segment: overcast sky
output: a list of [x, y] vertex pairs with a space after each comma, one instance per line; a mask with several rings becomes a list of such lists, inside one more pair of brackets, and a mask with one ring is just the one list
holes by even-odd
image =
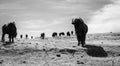
[[41, 32], [44, 32], [48, 35], [46, 36], [50, 36], [52, 32], [65, 32], [70, 31], [75, 29], [71, 23], [72, 18], [76, 17], [80, 17], [88, 24], [89, 28], [89, 33], [109, 32], [116, 32], [120, 31], [120, 11], [120, 1], [118, 0], [0, 0], [0, 31], [3, 24], [7, 24], [8, 22], [15, 21], [18, 29], [18, 35], [21, 34], [27, 34], [32, 35], [39, 36]]

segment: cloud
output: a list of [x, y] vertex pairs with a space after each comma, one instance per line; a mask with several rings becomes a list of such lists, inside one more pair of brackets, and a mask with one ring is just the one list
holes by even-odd
[[6, 4], [0, 4], [0, 10], [18, 10], [25, 9], [27, 8], [22, 5], [18, 3], [8, 3]]
[[100, 9], [104, 6], [112, 3], [111, 0], [0, 0], [0, 26], [2, 26], [1, 24], [7, 23], [11, 21], [16, 21], [17, 26], [19, 31], [24, 32], [24, 31], [29, 32], [34, 32], [39, 30], [43, 31], [43, 30], [54, 31], [58, 32], [63, 31], [73, 30], [73, 27], [71, 27], [71, 21], [74, 16], [78, 16], [81, 17], [87, 22], [93, 13]]
[[21, 29], [34, 31], [37, 30], [35, 31], [43, 30], [55, 25], [59, 25], [59, 24], [63, 23], [63, 22], [62, 18], [60, 21], [60, 19], [56, 21], [57, 20], [53, 20], [49, 21], [49, 24], [47, 20], [41, 20], [43, 19], [39, 20], [34, 20], [24, 21], [17, 23], [18, 29]]
[[95, 13], [91, 18], [89, 26], [91, 30], [89, 31], [92, 32], [96, 32], [94, 33], [98, 32], [96, 33], [101, 32], [113, 32], [111, 31], [116, 32], [120, 32], [119, 30], [120, 26], [120, 11], [119, 13], [120, 9], [120, 1], [119, 0], [115, 0], [113, 4], [106, 5], [105, 7], [101, 9], [96, 12]]
[[[99, 0], [95, 1], [97, 0], [88, 0], [90, 1], [86, 0], [23, 0], [17, 1], [19, 0], [15, 1], [17, 0], [11, 0], [11, 1], [9, 4], [6, 0], [2, 1], [4, 0], [0, 1], [3, 3], [1, 4], [0, 5], [1, 9], [0, 10], [1, 12], [0, 13], [7, 13], [9, 15], [15, 15], [16, 18], [20, 18], [22, 17], [29, 18], [28, 16], [34, 15], [33, 18], [34, 16], [50, 18], [51, 16], [54, 17], [72, 16], [76, 15], [79, 16], [85, 17], [86, 15], [86, 17], [90, 15], [91, 15], [92, 12], [94, 12], [94, 10], [100, 9], [102, 7], [107, 4], [111, 3], [111, 1], [107, 0], [103, 0], [97, 1]], [[40, 16], [41, 15], [43, 16]]]

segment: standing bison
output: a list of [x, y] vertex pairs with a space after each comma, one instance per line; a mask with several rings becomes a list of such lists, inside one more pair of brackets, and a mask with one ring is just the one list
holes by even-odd
[[14, 39], [17, 35], [17, 29], [15, 23], [16, 22], [13, 22], [9, 23], [6, 25], [5, 23], [2, 27], [2, 41], [4, 42], [5, 41], [4, 36], [5, 38], [5, 34], [8, 34], [9, 38], [9, 42], [14, 42]]
[[28, 34], [25, 35], [26, 39], [28, 39]]
[[41, 39], [45, 39], [45, 33], [41, 33]]
[[74, 25], [77, 38], [78, 42], [78, 47], [81, 43], [82, 44], [82, 48], [83, 46], [84, 48], [85, 44], [86, 35], [88, 31], [88, 27], [81, 18], [74, 18], [76, 19], [72, 20], [72, 24]]
[[21, 40], [23, 37], [22, 33], [20, 36]]
[[68, 36], [70, 36], [70, 32], [69, 31], [65, 34]]

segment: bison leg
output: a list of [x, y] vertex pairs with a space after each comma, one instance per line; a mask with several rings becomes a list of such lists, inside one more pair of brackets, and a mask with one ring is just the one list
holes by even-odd
[[78, 41], [78, 45], [79, 47], [81, 42], [79, 41]]
[[12, 38], [12, 42], [14, 42], [14, 38]]
[[5, 34], [3, 32], [2, 37], [2, 42], [4, 42], [5, 41], [4, 36], [5, 38]]
[[12, 42], [14, 42], [14, 37], [12, 37]]
[[81, 35], [77, 35], [78, 45], [79, 47], [81, 43], [81, 38], [82, 40]]
[[86, 35], [82, 35], [82, 39], [81, 42], [83, 48], [85, 45], [85, 43]]
[[81, 43], [83, 48], [85, 45], [85, 41], [82, 41]]

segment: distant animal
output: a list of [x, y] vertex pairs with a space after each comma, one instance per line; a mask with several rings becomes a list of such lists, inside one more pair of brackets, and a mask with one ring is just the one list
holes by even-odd
[[28, 35], [27, 34], [25, 35], [26, 39], [28, 39]]
[[66, 34], [64, 32], [60, 32], [59, 35], [60, 36], [64, 36]]
[[41, 33], [41, 39], [45, 39], [45, 33]]
[[110, 33], [112, 33], [111, 31]]
[[17, 29], [15, 23], [16, 22], [11, 22], [6, 25], [5, 23], [2, 27], [2, 42], [6, 41], [5, 40], [4, 38], [6, 33], [7, 35], [8, 33], [9, 41], [10, 42], [14, 42], [14, 38], [16, 38], [17, 34]]
[[21, 40], [23, 36], [24, 35], [20, 35]]
[[77, 38], [78, 42], [78, 47], [81, 43], [82, 44], [82, 48], [83, 46], [84, 48], [85, 44], [86, 35], [88, 31], [88, 27], [84, 22], [82, 18], [74, 18], [76, 19], [72, 19], [72, 24], [74, 25]]
[[57, 32], [53, 32], [52, 37], [57, 37]]
[[33, 39], [33, 36], [31, 36], [31, 39]]
[[68, 36], [70, 36], [70, 32], [69, 31], [65, 34]]
[[71, 31], [71, 35], [73, 35], [73, 31]]

